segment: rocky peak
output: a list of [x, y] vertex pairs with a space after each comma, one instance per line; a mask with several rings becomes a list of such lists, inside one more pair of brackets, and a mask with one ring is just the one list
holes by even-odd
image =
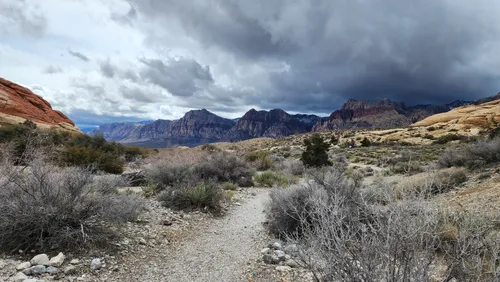
[[78, 131], [73, 121], [61, 112], [56, 110], [53, 110], [51, 105], [44, 99], [30, 90], [17, 84], [2, 78], [0, 78], [0, 123], [9, 124], [16, 124], [24, 121], [25, 120], [30, 120], [44, 127], [56, 127], [64, 130], [73, 131]]

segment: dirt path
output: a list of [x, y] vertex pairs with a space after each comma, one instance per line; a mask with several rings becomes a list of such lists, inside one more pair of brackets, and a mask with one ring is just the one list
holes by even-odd
[[256, 190], [255, 196], [249, 198], [239, 206], [234, 206], [228, 214], [219, 219], [213, 219], [206, 228], [194, 231], [199, 233], [184, 241], [182, 245], [177, 247], [160, 248], [146, 254], [133, 254], [143, 258], [143, 262], [139, 265], [130, 265], [116, 273], [107, 273], [102, 281], [174, 281], [178, 282], [189, 281], [245, 281], [245, 271], [249, 263], [256, 261], [259, 257], [259, 252], [267, 238], [262, 223], [265, 219], [264, 210], [265, 204], [269, 197], [268, 190]]

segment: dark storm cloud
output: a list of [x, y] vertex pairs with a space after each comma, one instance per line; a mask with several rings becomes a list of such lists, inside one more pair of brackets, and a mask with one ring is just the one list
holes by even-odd
[[44, 34], [47, 28], [47, 20], [44, 15], [35, 10], [38, 7], [30, 7], [25, 0], [10, 1], [4, 0], [0, 0], [0, 23], [6, 20], [2, 27], [0, 24], [0, 31], [7, 32], [11, 32], [16, 28], [27, 34], [34, 36], [40, 36]]
[[[373, 100], [383, 98], [405, 101], [409, 104], [450, 102], [455, 99], [473, 99], [493, 94], [500, 90], [500, 57], [497, 51], [500, 46], [500, 2], [493, 0], [466, 1], [426, 0], [377, 0], [367, 1], [321, 0], [307, 1], [263, 0], [213, 1], [133, 0], [138, 14], [142, 13], [162, 26], [168, 26], [173, 22], [179, 24], [185, 33], [205, 47], [217, 50], [235, 59], [237, 64], [245, 65], [269, 62], [283, 62], [288, 68], [278, 71], [269, 69], [262, 80], [251, 82], [257, 91], [244, 97], [247, 104], [256, 104], [264, 108], [282, 107], [288, 110], [329, 112], [349, 98]], [[150, 65], [150, 71], [140, 74], [155, 83], [173, 91], [179, 96], [188, 96], [197, 90], [191, 79], [172, 79], [178, 72], [170, 71], [171, 67], [162, 63], [143, 60], [143, 64]], [[193, 77], [193, 72], [186, 76]]]
[[220, 45], [229, 51], [238, 55], [252, 58], [271, 54], [278, 56], [288, 53], [296, 47], [285, 39], [283, 40], [275, 40], [272, 35], [258, 20], [247, 14], [241, 6], [234, 1], [213, 1], [197, 0], [193, 1], [159, 0], [134, 0], [137, 7], [149, 15], [166, 19], [171, 18], [175, 18], [182, 19], [182, 24], [188, 34], [199, 39], [203, 45], [209, 46], [216, 45]]
[[75, 57], [85, 62], [89, 62], [90, 60], [90, 58], [83, 54], [79, 52], [71, 51], [73, 50], [68, 50], [68, 52], [70, 55]]
[[182, 58], [174, 59], [169, 59], [165, 61], [158, 59], [140, 58], [139, 60], [144, 66], [140, 73], [141, 79], [159, 86], [167, 90], [174, 96], [187, 97], [194, 95], [195, 93], [203, 90], [214, 81], [209, 67], [200, 65], [199, 63], [191, 59]]

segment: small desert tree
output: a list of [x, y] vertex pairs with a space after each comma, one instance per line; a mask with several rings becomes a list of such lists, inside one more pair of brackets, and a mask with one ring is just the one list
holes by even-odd
[[369, 147], [371, 144], [370, 140], [366, 137], [361, 141], [361, 146], [364, 147]]
[[333, 163], [329, 160], [327, 152], [329, 148], [330, 144], [324, 141], [320, 134], [315, 133], [309, 138], [304, 140], [304, 145], [306, 146], [306, 150], [302, 154], [301, 159], [304, 165], [310, 167], [316, 167], [329, 166]]

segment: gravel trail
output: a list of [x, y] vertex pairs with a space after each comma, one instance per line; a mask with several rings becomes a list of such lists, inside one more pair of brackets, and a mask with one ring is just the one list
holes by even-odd
[[247, 199], [239, 206], [234, 206], [223, 218], [211, 220], [207, 227], [197, 231], [192, 238], [188, 239], [180, 246], [173, 248], [158, 249], [144, 257], [144, 263], [129, 268], [116, 276], [112, 274], [107, 277], [106, 281], [114, 281], [118, 278], [122, 281], [167, 281], [184, 282], [201, 281], [205, 282], [215, 281], [219, 282], [228, 281], [234, 282], [239, 281], [248, 281], [245, 277], [245, 272], [248, 264], [256, 261], [259, 257], [260, 250], [267, 239], [262, 223], [265, 219], [264, 210], [266, 201], [269, 199], [268, 190], [256, 189], [256, 195]]

